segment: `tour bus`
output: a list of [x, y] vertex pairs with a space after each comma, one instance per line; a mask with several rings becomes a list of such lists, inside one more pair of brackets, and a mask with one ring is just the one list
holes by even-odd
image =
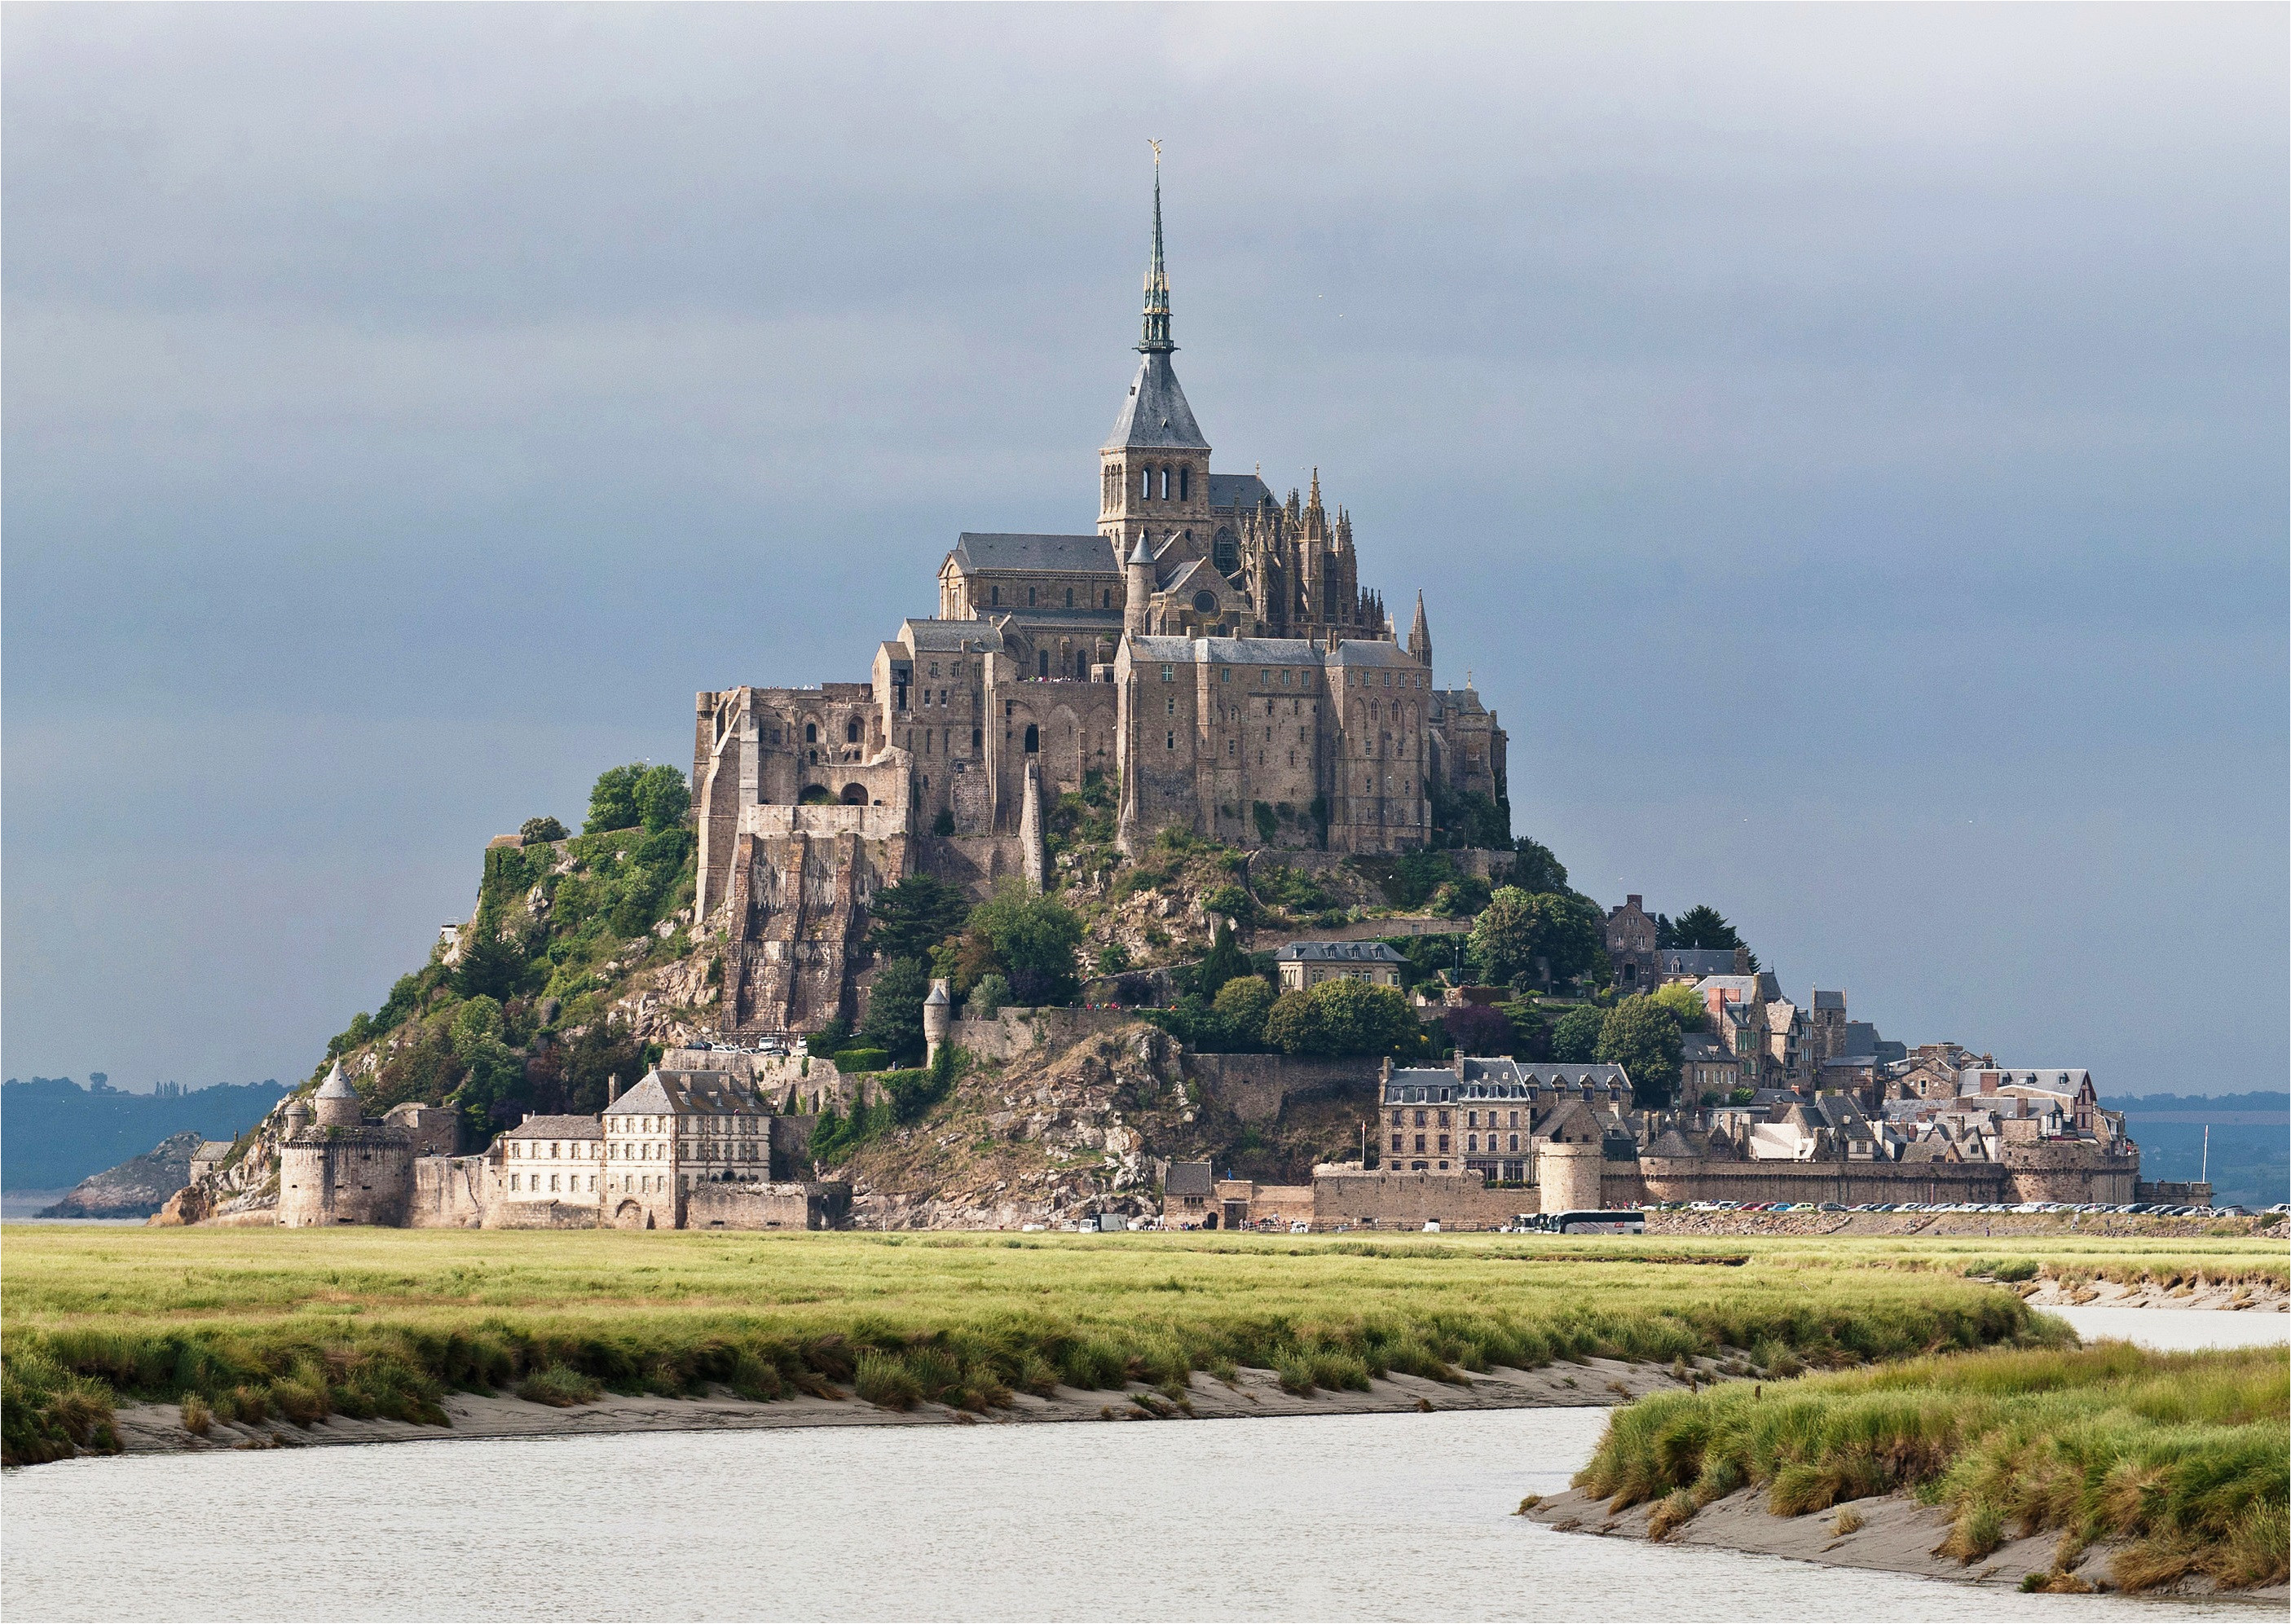
[[1515, 1226], [1524, 1231], [1565, 1234], [1639, 1234], [1644, 1232], [1644, 1214], [1638, 1210], [1574, 1210], [1555, 1214], [1521, 1215]]

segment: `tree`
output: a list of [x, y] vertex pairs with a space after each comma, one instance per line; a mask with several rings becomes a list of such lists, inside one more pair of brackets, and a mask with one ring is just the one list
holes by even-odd
[[1015, 1001], [1035, 1006], [1071, 1002], [1077, 991], [1074, 954], [1082, 938], [1081, 923], [1073, 912], [1051, 897], [1031, 896], [1021, 882], [1005, 880], [990, 899], [971, 911], [958, 961], [957, 977], [965, 992], [989, 973], [1001, 973], [1009, 982]]
[[1568, 889], [1568, 871], [1549, 848], [1529, 836], [1518, 837], [1515, 854], [1507, 884], [1531, 894], [1563, 893]]
[[1635, 1104], [1641, 1108], [1660, 1108], [1670, 1102], [1680, 1075], [1681, 1032], [1675, 1014], [1652, 995], [1639, 994], [1625, 999], [1606, 1014], [1600, 1029], [1596, 1053], [1599, 1062], [1621, 1065], [1631, 1081]]
[[1266, 1043], [1286, 1053], [1326, 1055], [1389, 1054], [1416, 1056], [1425, 1045], [1420, 1025], [1400, 991], [1347, 978], [1325, 982], [1309, 990], [1283, 992], [1268, 1010], [1263, 1033]]
[[466, 998], [482, 998], [491, 1001], [504, 1001], [514, 993], [527, 968], [527, 953], [521, 935], [502, 933], [493, 912], [481, 908], [478, 918], [465, 930], [461, 956], [454, 969], [454, 989]]
[[1221, 922], [1216, 929], [1210, 952], [1200, 961], [1195, 971], [1195, 988], [1203, 997], [1212, 999], [1231, 980], [1251, 974], [1249, 955], [1239, 947], [1230, 923]]
[[646, 830], [655, 833], [681, 827], [690, 806], [690, 796], [683, 774], [673, 767], [659, 764], [641, 772], [632, 786], [632, 798], [639, 818]]
[[595, 834], [639, 826], [643, 816], [636, 795], [637, 784], [648, 768], [641, 762], [609, 768], [599, 776], [592, 788], [583, 833]]
[[922, 958], [934, 947], [962, 929], [971, 906], [960, 887], [932, 875], [919, 873], [878, 890], [867, 906], [872, 921], [866, 937], [867, 946], [880, 959]]
[[1245, 974], [1226, 980], [1217, 991], [1211, 1008], [1228, 1043], [1253, 1049], [1264, 1043], [1267, 1017], [1275, 1002], [1275, 993], [1270, 983], [1261, 977]]
[[918, 958], [904, 957], [892, 960], [876, 977], [860, 1038], [867, 1047], [882, 1049], [896, 1063], [911, 1065], [926, 1052], [921, 1005], [930, 988], [925, 964]]
[[559, 841], [567, 838], [568, 832], [564, 824], [554, 816], [538, 816], [526, 820], [520, 826], [519, 837], [522, 845]]
[[[1714, 908], [1707, 904], [1697, 904], [1671, 922], [1668, 946], [1726, 951], [1746, 946], [1732, 925]], [[1758, 968], [1755, 954], [1749, 960], [1752, 969]]]
[[1538, 974], [1539, 961], [1559, 980], [1580, 976], [1590, 969], [1604, 949], [1603, 920], [1596, 906], [1578, 895], [1559, 893], [1530, 894], [1512, 886], [1496, 889], [1474, 927], [1469, 941], [1472, 958], [1487, 981], [1499, 985]]
[[1583, 1063], [1594, 1060], [1604, 1021], [1605, 1012], [1588, 1005], [1575, 1007], [1561, 1016], [1553, 1027], [1550, 1048], [1554, 1060], [1568, 1063]]
[[1707, 1023], [1708, 1010], [1701, 996], [1695, 992], [1692, 986], [1684, 983], [1674, 983], [1660, 989], [1652, 994], [1655, 1001], [1669, 1010], [1676, 1020], [1683, 1033], [1701, 1031]]
[[1009, 982], [999, 974], [989, 974], [982, 978], [972, 989], [967, 1001], [966, 1009], [969, 1016], [977, 1018], [993, 1018], [1011, 999], [1011, 990]]
[[1499, 1010], [1487, 1005], [1464, 1004], [1446, 1011], [1441, 1020], [1456, 1051], [1467, 1056], [1507, 1056], [1512, 1053], [1515, 1034], [1511, 1021]]

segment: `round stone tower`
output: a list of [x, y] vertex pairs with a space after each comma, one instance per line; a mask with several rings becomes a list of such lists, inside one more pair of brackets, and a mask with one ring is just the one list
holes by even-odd
[[1602, 1144], [1595, 1138], [1585, 1143], [1547, 1142], [1539, 1147], [1536, 1160], [1540, 1212], [1546, 1214], [1598, 1210], [1603, 1206], [1601, 1189], [1604, 1158]]
[[362, 1103], [356, 1090], [343, 1075], [338, 1059], [315, 1094], [316, 1124], [322, 1129], [333, 1127], [357, 1128], [363, 1124]]
[[949, 1033], [951, 1011], [947, 980], [941, 978], [932, 980], [930, 991], [922, 1004], [922, 1020], [927, 1046], [926, 1065], [934, 1062]]
[[308, 1129], [313, 1118], [309, 1103], [299, 1095], [291, 1097], [285, 1105], [283, 1122], [285, 1139], [292, 1139]]

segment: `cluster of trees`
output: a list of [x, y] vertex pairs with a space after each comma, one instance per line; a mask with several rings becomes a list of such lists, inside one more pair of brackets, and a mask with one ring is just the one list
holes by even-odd
[[1308, 990], [1276, 990], [1269, 970], [1240, 949], [1229, 927], [1219, 926], [1210, 953], [1192, 969], [1192, 988], [1171, 1010], [1152, 1012], [1152, 1017], [1192, 1046], [1205, 1052], [1274, 1052], [1301, 1056], [1390, 1055], [1411, 1059], [1424, 1057], [1430, 1044], [1404, 993], [1347, 979], [1326, 982]]
[[655, 832], [682, 827], [690, 806], [689, 792], [683, 774], [673, 767], [638, 762], [609, 769], [599, 776], [591, 792], [583, 833], [593, 834], [639, 827]]
[[[1005, 880], [987, 900], [973, 907], [960, 888], [929, 874], [916, 874], [878, 890], [871, 903], [867, 945], [880, 965], [858, 1041], [894, 1064], [912, 1064], [925, 1050], [920, 1008], [933, 977], [945, 977], [975, 1014], [990, 1014], [1006, 1003], [1037, 1006], [1071, 1003], [1081, 991], [1075, 956], [1082, 939], [1081, 921], [1056, 897], [1033, 896], [1017, 880]], [[819, 1053], [823, 1034], [815, 1034], [811, 1047]]]
[[1596, 904], [1576, 893], [1562, 891], [1530, 892], [1513, 885], [1496, 888], [1470, 931], [1469, 951], [1475, 969], [1487, 985], [1507, 985], [1548, 979], [1561, 983], [1591, 973], [1604, 959], [1604, 917]]

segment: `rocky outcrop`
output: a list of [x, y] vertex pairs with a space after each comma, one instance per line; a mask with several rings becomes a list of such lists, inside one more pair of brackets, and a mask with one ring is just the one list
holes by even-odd
[[36, 1216], [52, 1218], [142, 1218], [159, 1211], [189, 1181], [191, 1158], [203, 1140], [198, 1132], [188, 1131], [168, 1137], [153, 1149], [84, 1180], [59, 1202]]
[[[1004, 1049], [996, 1059], [977, 1056], [950, 1097], [916, 1122], [865, 1145], [830, 1174], [854, 1185], [853, 1221], [859, 1227], [901, 1229], [1052, 1226], [1100, 1212], [1146, 1218], [1160, 1215], [1160, 1186], [1170, 1160], [1210, 1160], [1220, 1172], [1308, 1178], [1310, 1168], [1356, 1143], [1359, 1113], [1350, 1102], [1315, 1098], [1261, 1125], [1245, 1124], [1177, 1040], [1148, 1023], [1130, 1022], [1093, 1030], [1059, 1011], [997, 1025], [1000, 1036], [1031, 1029], [1038, 1047]], [[1363, 1062], [1362, 1097], [1375, 1087], [1373, 1064]], [[984, 1023], [957, 1023], [956, 1045]]]

